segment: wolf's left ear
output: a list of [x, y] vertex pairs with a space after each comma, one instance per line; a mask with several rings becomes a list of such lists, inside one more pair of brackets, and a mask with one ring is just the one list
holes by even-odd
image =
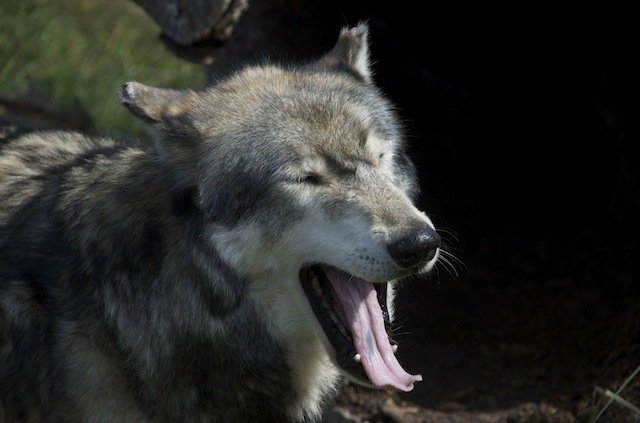
[[367, 23], [361, 23], [352, 28], [343, 28], [336, 44], [332, 50], [320, 59], [319, 64], [332, 67], [346, 66], [350, 70], [362, 77], [367, 82], [371, 82], [371, 74], [369, 62], [368, 33], [369, 29]]
[[193, 126], [190, 118], [197, 102], [197, 96], [194, 92], [151, 87], [137, 82], [129, 82], [122, 85], [119, 94], [119, 100], [131, 113], [148, 123], [157, 124], [163, 129], [175, 135], [190, 135], [193, 130]]

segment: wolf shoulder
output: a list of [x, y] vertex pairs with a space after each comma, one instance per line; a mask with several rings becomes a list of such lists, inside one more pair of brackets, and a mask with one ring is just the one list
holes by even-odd
[[[152, 144], [115, 140], [110, 138], [86, 136], [70, 132], [40, 132], [26, 135], [0, 145], [0, 268], [0, 282], [10, 280], [9, 273], [36, 272], [34, 278], [59, 286], [65, 279], [61, 275], [72, 271], [70, 263], [76, 263], [85, 273], [98, 265], [113, 268], [123, 264], [141, 266], [145, 263], [157, 264], [158, 258], [153, 255], [173, 232], [170, 228], [176, 226], [172, 196], [166, 182], [167, 174], [161, 161], [156, 158]], [[105, 271], [94, 270], [95, 276], [99, 277]], [[111, 257], [106, 263], [102, 257]], [[134, 250], [146, 253], [133, 254]]]
[[90, 193], [95, 189], [104, 193], [122, 186], [131, 188], [135, 182], [141, 182], [145, 178], [149, 182], [156, 180], [161, 172], [160, 165], [154, 156], [154, 148], [152, 143], [143, 143], [132, 140], [115, 140], [109, 137], [89, 136], [74, 132], [51, 131], [30, 133], [17, 138], [0, 142], [0, 224], [6, 224], [12, 215], [17, 213], [31, 202], [48, 200], [56, 203], [55, 212], [72, 206], [76, 208], [82, 205], [91, 198], [96, 199], [101, 197]]

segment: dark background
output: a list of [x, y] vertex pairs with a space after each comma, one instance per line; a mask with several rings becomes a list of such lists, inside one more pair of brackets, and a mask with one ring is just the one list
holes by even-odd
[[399, 299], [411, 316], [406, 324], [409, 367], [423, 371], [426, 380], [409, 398], [428, 407], [501, 408], [528, 401], [546, 401], [577, 413], [596, 384], [613, 384], [640, 364], [637, 279], [638, 155], [630, 152], [638, 137], [636, 98], [638, 69], [632, 54], [638, 34], [629, 10], [614, 4], [571, 6], [539, 3], [528, 7], [477, 3], [426, 4], [423, 10], [390, 10], [390, 5], [350, 10], [347, 19], [369, 16], [372, 32], [372, 53], [376, 63], [376, 80], [399, 106], [406, 121], [412, 155], [419, 169], [423, 193], [419, 203], [445, 231], [450, 249], [466, 266], [454, 266], [460, 277], [453, 278], [443, 269], [423, 286], [411, 285]]
[[[441, 264], [429, 278], [407, 285], [398, 298], [400, 357], [410, 371], [421, 371], [426, 380], [403, 398], [436, 410], [497, 410], [528, 402], [550, 404], [584, 418], [595, 385], [614, 388], [640, 364], [640, 314], [636, 264], [639, 204], [637, 139], [638, 27], [628, 7], [612, 2], [572, 5], [554, 2], [528, 4], [471, 2], [372, 2], [254, 1], [240, 22], [236, 36], [218, 51], [209, 75], [213, 79], [244, 60], [265, 57], [288, 60], [309, 60], [331, 49], [341, 26], [368, 20], [376, 83], [396, 104], [405, 124], [410, 152], [418, 168], [422, 189], [419, 206], [428, 212], [445, 239], [447, 247], [462, 263], [447, 257], [452, 265]], [[628, 399], [638, 395], [637, 386], [627, 390]]]

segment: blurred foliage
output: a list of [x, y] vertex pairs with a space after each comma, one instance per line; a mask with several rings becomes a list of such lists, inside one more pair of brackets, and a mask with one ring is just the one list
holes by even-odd
[[172, 55], [158, 39], [160, 27], [130, 0], [70, 0], [55, 2], [44, 0], [0, 0], [0, 91], [22, 94], [33, 92], [50, 100], [67, 104], [79, 103], [92, 119], [94, 131], [111, 133], [140, 133], [140, 126], [118, 102], [116, 94], [120, 84], [130, 80], [137, 80], [146, 84], [172, 88], [199, 87], [204, 83], [204, 74], [201, 66], [185, 62]]

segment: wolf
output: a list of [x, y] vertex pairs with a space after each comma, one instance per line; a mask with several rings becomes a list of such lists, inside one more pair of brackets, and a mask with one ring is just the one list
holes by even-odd
[[417, 188], [416, 172], [404, 149], [401, 125], [390, 102], [374, 85], [370, 67], [366, 24], [343, 29], [333, 50], [316, 60], [302, 65], [259, 64], [245, 67], [201, 91], [160, 89], [129, 81], [118, 94], [125, 107], [149, 126], [154, 142], [124, 141], [69, 132], [32, 133], [0, 144], [0, 421], [183, 422], [318, 421], [324, 405], [344, 379], [376, 388], [409, 391], [422, 376], [405, 372], [394, 354], [397, 344], [390, 336], [394, 293], [398, 280], [431, 270], [440, 254], [440, 239], [430, 219], [414, 206]]

